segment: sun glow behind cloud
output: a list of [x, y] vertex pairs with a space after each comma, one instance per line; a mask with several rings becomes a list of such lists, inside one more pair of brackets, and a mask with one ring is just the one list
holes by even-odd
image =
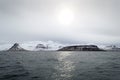
[[57, 16], [58, 20], [59, 23], [63, 25], [67, 25], [65, 26], [72, 24], [74, 20], [74, 12], [69, 8], [67, 7], [62, 8], [60, 11], [59, 11]]
[[[119, 0], [70, 0], [21, 0], [15, 0], [17, 1], [9, 0], [4, 0], [0, 1], [0, 28], [0, 38], [7, 41], [12, 41], [16, 39], [19, 41], [20, 39], [23, 40], [27, 40], [29, 35], [32, 41], [32, 39], [37, 40], [41, 40], [45, 37], [46, 40], [55, 40], [68, 42], [69, 41], [74, 43], [76, 42], [80, 44], [81, 40], [87, 42], [99, 42], [103, 43], [110, 42], [119, 42], [120, 40], [119, 34], [120, 34], [119, 28], [120, 24], [120, 19], [119, 15], [120, 11], [119, 10], [120, 6], [119, 4]], [[36, 36], [36, 38], [33, 37]]]

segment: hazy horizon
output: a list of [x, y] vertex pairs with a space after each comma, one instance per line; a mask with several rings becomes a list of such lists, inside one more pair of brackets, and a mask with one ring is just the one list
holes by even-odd
[[110, 44], [120, 45], [120, 17], [120, 0], [0, 0], [0, 44], [5, 43], [11, 42], [12, 43], [16, 42], [35, 41], [46, 41], [48, 40], [57, 41], [61, 43], [68, 43], [72, 44], [73, 43], [84, 44], [90, 43], [97, 44], [101, 44], [112, 45]]

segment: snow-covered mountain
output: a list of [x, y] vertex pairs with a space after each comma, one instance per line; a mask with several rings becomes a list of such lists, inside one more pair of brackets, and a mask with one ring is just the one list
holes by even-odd
[[[50, 41], [30, 41], [26, 42], [20, 43], [19, 44], [21, 47], [22, 48], [26, 50], [34, 51], [45, 50], [57, 50], [65, 46], [65, 45], [62, 44], [58, 42]], [[7, 50], [14, 45], [12, 44], [3, 44], [1, 45], [0, 46], [0, 50]]]
[[[79, 45], [84, 45], [82, 44], [62, 44], [58, 42], [52, 41], [48, 40], [50, 41], [32, 41], [22, 42], [20, 43], [18, 42], [21, 48], [26, 49], [24, 50], [37, 51], [42, 50], [47, 51], [54, 50], [58, 50], [66, 46]], [[4, 50], [8, 50], [9, 49], [12, 47], [14, 43], [4, 43], [6, 44], [1, 44], [0, 47], [0, 51]], [[119, 49], [120, 51], [120, 48], [115, 48], [117, 47], [112, 48], [114, 47], [112, 46], [105, 47], [105, 45], [97, 45], [100, 49], [107, 50], [113, 49], [116, 50], [117, 49], [118, 50]], [[90, 45], [88, 44], [87, 44], [85, 45]]]
[[21, 44], [21, 45], [24, 49], [36, 51], [43, 50], [57, 50], [62, 47], [66, 45], [64, 45], [58, 42], [50, 41], [32, 41], [30, 42], [26, 42]]
[[15, 43], [12, 47], [7, 50], [10, 51], [27, 51], [21, 47], [18, 43]]
[[107, 50], [112, 51], [120, 51], [120, 48], [114, 45], [109, 45], [111, 46], [107, 46], [103, 49]]

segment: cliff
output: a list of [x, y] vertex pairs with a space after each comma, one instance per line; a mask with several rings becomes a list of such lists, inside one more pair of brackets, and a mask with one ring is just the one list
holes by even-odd
[[67, 46], [60, 49], [57, 51], [104, 51], [100, 49], [95, 45], [76, 45], [74, 46]]

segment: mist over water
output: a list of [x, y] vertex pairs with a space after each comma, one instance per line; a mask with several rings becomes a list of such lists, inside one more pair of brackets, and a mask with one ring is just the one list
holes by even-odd
[[42, 51], [40, 52], [0, 52], [0, 80], [119, 80], [120, 78], [119, 73], [120, 75], [120, 56], [119, 52], [79, 52], [73, 52], [63, 51], [58, 52], [54, 51], [45, 51], [47, 52]]

